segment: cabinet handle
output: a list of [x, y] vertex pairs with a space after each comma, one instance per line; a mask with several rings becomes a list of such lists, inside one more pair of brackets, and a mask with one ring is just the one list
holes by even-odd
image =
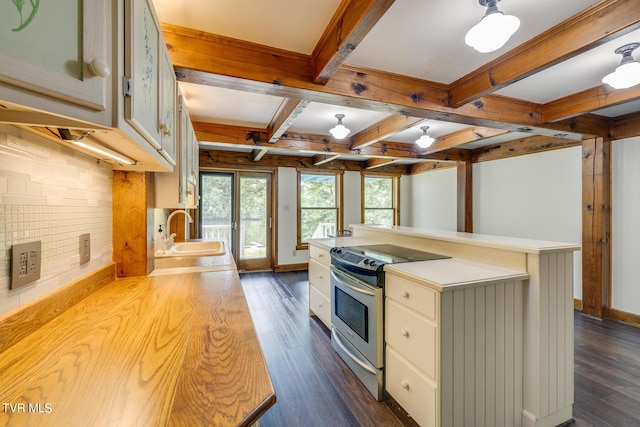
[[320, 302], [318, 305], [319, 308], [322, 308], [323, 306], [322, 302], [321, 304]]
[[408, 381], [404, 380], [402, 380], [401, 383], [402, 388], [408, 391], [410, 389], [410, 385]]
[[89, 69], [91, 73], [95, 76], [105, 78], [110, 76], [111, 72], [109, 65], [105, 62], [99, 59], [95, 59], [89, 63]]
[[409, 331], [403, 328], [401, 330], [401, 335], [408, 338], [409, 336]]
[[319, 258], [323, 258], [324, 256], [324, 254], [323, 253], [319, 253], [318, 256]]
[[323, 279], [323, 275], [320, 275], [318, 276], [321, 281]]
[[403, 290], [401, 293], [401, 295], [403, 298], [407, 298], [408, 300], [409, 296], [410, 296], [408, 291]]
[[168, 125], [164, 123], [163, 122], [160, 126], [160, 129], [162, 133], [166, 136], [170, 137], [171, 135], [171, 131]]

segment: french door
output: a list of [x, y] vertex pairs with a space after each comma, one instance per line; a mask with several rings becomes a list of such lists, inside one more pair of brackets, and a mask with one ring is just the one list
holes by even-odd
[[201, 180], [200, 187], [201, 196], [199, 213], [200, 235], [203, 239], [225, 238], [227, 241], [239, 270], [259, 270], [272, 268], [272, 178], [270, 173], [238, 171], [236, 172], [201, 172], [200, 176]]

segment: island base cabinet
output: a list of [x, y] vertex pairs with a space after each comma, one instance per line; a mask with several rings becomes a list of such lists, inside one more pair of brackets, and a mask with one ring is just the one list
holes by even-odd
[[437, 389], [436, 385], [391, 347], [387, 347], [386, 352], [386, 390], [415, 420], [421, 427], [434, 427], [439, 426], [439, 421], [437, 411]]
[[309, 248], [308, 273], [309, 287], [309, 311], [317, 316], [324, 324], [327, 328], [331, 329], [330, 282], [330, 260], [329, 251], [322, 247], [310, 243]]

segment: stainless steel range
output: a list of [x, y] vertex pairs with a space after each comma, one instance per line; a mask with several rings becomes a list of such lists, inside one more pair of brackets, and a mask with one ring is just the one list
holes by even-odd
[[345, 247], [335, 247], [330, 250], [331, 262], [331, 336], [332, 346], [378, 401], [383, 399], [383, 383], [384, 355], [383, 351], [384, 333], [384, 267], [386, 264], [450, 258], [447, 256], [386, 244]]

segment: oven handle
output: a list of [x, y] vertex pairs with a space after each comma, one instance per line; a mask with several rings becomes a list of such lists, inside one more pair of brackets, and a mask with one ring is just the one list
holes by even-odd
[[375, 292], [371, 291], [354, 286], [350, 284], [339, 278], [335, 272], [331, 271], [330, 273], [332, 278], [334, 279], [342, 285], [343, 285], [351, 289], [356, 292], [362, 293], [362, 294], [375, 297]]
[[374, 375], [378, 375], [377, 374], [376, 370], [372, 368], [363, 362], [350, 352], [342, 342], [337, 332], [333, 326], [331, 328], [333, 337], [338, 345], [345, 354], [357, 364], [368, 372]]

